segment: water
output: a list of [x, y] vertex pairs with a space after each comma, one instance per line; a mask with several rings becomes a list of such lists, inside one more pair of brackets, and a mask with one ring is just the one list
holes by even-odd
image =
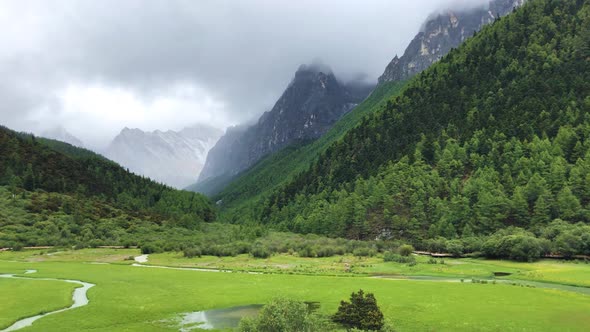
[[[547, 289], [552, 289], [573, 292], [588, 295], [590, 295], [590, 287], [575, 286], [553, 283], [545, 282], [529, 281], [513, 279], [504, 279], [482, 278], [473, 278], [473, 279], [486, 281], [489, 283], [506, 284], [521, 287], [527, 287]], [[459, 282], [472, 283], [472, 277], [458, 278], [442, 277], [432, 276], [376, 276], [375, 278], [398, 280], [428, 281], [433, 282]]]
[[[70, 307], [26, 318], [19, 320], [7, 328], [0, 331], [3, 332], [15, 331], [32, 325], [35, 321], [44, 317], [50, 315], [62, 312], [87, 305], [89, 301], [87, 297], [87, 290], [96, 285], [76, 280], [70, 280], [46, 278], [38, 278], [20, 277], [10, 274], [0, 274], [0, 277], [5, 278], [23, 279], [32, 280], [44, 280], [59, 281], [77, 284], [82, 286], [75, 289], [72, 296], [73, 303]], [[26, 270], [24, 274], [29, 274], [36, 273], [36, 270]]]
[[239, 306], [230, 308], [213, 310], [201, 311], [185, 313], [180, 314], [178, 320], [174, 321], [181, 332], [187, 332], [195, 330], [232, 329], [238, 327], [240, 320], [245, 317], [255, 317], [263, 305], [253, 304], [255, 305]]
[[150, 255], [145, 254], [143, 255], [142, 255], [134, 257], [134, 260], [138, 263], [147, 263], [148, 261], [148, 256]]
[[[136, 263], [134, 263], [130, 265], [134, 267], [155, 268], [159, 269], [180, 270], [190, 271], [205, 272], [228, 273], [234, 273], [234, 271], [232, 270], [224, 270], [218, 269], [202, 268], [180, 267], [174, 267], [155, 265], [147, 265]], [[261, 272], [256, 272], [244, 271], [240, 273], [245, 273], [255, 275], [259, 275], [264, 273]], [[236, 271], [239, 272], [241, 271]]]

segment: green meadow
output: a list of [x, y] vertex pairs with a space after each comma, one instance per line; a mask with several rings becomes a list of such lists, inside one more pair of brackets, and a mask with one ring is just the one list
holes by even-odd
[[[252, 304], [263, 304], [278, 296], [321, 303], [320, 313], [328, 315], [335, 312], [340, 301], [359, 289], [374, 293], [387, 320], [399, 331], [586, 331], [590, 325], [590, 296], [582, 293], [497, 283], [472, 283], [470, 278], [490, 278], [494, 272], [514, 273], [506, 278], [583, 285], [587, 285], [590, 275], [590, 264], [553, 261], [525, 263], [471, 259], [446, 259], [443, 264], [429, 264], [426, 257], [419, 257], [415, 266], [396, 263], [384, 263], [381, 257], [361, 258], [346, 256], [327, 258], [303, 258], [286, 255], [277, 255], [265, 260], [241, 256], [230, 258], [205, 257], [188, 259], [173, 253], [150, 255], [148, 264], [234, 269], [234, 273], [189, 271], [132, 266], [128, 257], [140, 255], [137, 249], [86, 249], [77, 251], [32, 251], [0, 253], [0, 273], [22, 273], [29, 268], [39, 271], [26, 277], [38, 278], [74, 279], [97, 284], [88, 291], [89, 305], [42, 318], [21, 331], [64, 331], [64, 326], [72, 326], [77, 331], [178, 331], [172, 320], [182, 313]], [[70, 305], [73, 285], [54, 281], [1, 279], [0, 288], [2, 296], [0, 328], [6, 327], [18, 319], [29, 315]], [[405, 276], [427, 275], [465, 278], [464, 282], [445, 282], [389, 279], [375, 276]], [[251, 274], [240, 272], [266, 270], [266, 274]], [[354, 271], [346, 272], [341, 267], [348, 263]]]
[[[73, 284], [57, 281], [35, 280], [0, 278], [0, 328], [7, 327], [19, 319], [28, 317], [70, 306], [72, 303], [72, 292], [77, 286]], [[13, 271], [23, 273], [17, 268]], [[10, 271], [10, 269], [3, 269], [2, 271]]]

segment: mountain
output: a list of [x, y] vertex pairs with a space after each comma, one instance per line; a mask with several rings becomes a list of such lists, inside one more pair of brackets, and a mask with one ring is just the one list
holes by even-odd
[[289, 181], [299, 173], [305, 171], [331, 144], [340, 139], [350, 130], [360, 123], [363, 118], [376, 111], [382, 109], [390, 98], [399, 94], [407, 82], [388, 82], [379, 85], [364, 101], [336, 122], [328, 132], [317, 140], [291, 145], [263, 158], [253, 166], [234, 177], [218, 177], [205, 180], [188, 189], [203, 193], [213, 197], [217, 201], [224, 212], [219, 217], [231, 216], [230, 210], [235, 210], [252, 202], [263, 200], [276, 189]]
[[[505, 257], [505, 249], [516, 247], [534, 252], [551, 251], [547, 242], [564, 235], [563, 243], [576, 243], [575, 247], [565, 248], [556, 241], [556, 252], [581, 253], [587, 251], [588, 236], [576, 229], [576, 223], [590, 223], [590, 72], [590, 2], [581, 0], [534, 0], [482, 30], [410, 82], [399, 96], [389, 99], [384, 108], [371, 114], [331, 146], [306, 170], [291, 179], [263, 201], [254, 202], [228, 219], [247, 222], [257, 221], [277, 229], [362, 239], [384, 237], [406, 241], [439, 252], [446, 241], [468, 247], [470, 252], [483, 251], [490, 257]], [[483, 244], [481, 239], [487, 237], [491, 245]]]
[[401, 57], [395, 56], [386, 68], [384, 73], [379, 79], [380, 83], [392, 81], [400, 81], [405, 80], [423, 71], [446, 55], [451, 49], [456, 48], [484, 26], [492, 22], [498, 17], [504, 16], [523, 4], [526, 0], [492, 0], [486, 8], [478, 8], [460, 11], [449, 11], [431, 16], [423, 25], [422, 29], [411, 42]]
[[77, 147], [85, 147], [81, 140], [69, 133], [64, 127], [58, 126], [45, 131], [40, 136], [64, 142]]
[[[305, 170], [333, 143], [361, 122], [362, 118], [384, 107], [388, 100], [398, 95], [407, 82], [411, 77], [437, 61], [453, 47], [459, 46], [467, 37], [471, 37], [475, 30], [479, 31], [486, 23], [493, 22], [497, 16], [502, 16], [523, 4], [522, 0], [496, 0], [489, 3], [487, 7], [476, 8], [469, 11], [456, 11], [443, 14], [433, 14], [423, 25], [422, 30], [409, 45], [402, 62], [397, 58], [388, 66], [377, 87], [366, 100], [336, 123], [330, 131], [319, 139], [307, 144], [297, 144], [262, 159], [252, 167], [234, 176], [225, 176], [213, 177], [188, 188], [192, 190], [214, 196], [215, 200], [223, 202], [222, 208], [227, 210], [266, 196], [274, 189], [288, 181], [298, 173]], [[421, 48], [423, 41], [432, 51], [433, 55], [423, 56], [414, 50]], [[403, 67], [400, 63], [413, 63], [410, 67], [415, 68], [416, 63], [420, 62], [420, 70], [406, 70], [401, 74]], [[222, 148], [218, 153], [224, 153]], [[433, 38], [426, 38], [432, 34]], [[220, 157], [213, 160], [222, 160]], [[469, 34], [464, 32], [471, 30]]]
[[145, 132], [139, 129], [124, 128], [114, 139], [105, 151], [104, 155], [137, 173], [177, 188], [183, 188], [194, 182], [204, 166], [207, 154], [222, 134], [221, 130], [205, 125], [197, 125], [185, 128], [180, 131], [161, 131]]
[[271, 110], [263, 114], [255, 125], [245, 128], [232, 129], [211, 151], [207, 157], [207, 161], [199, 177], [199, 181], [220, 177], [232, 177], [252, 166], [265, 156], [280, 150], [294, 143], [314, 140], [324, 135], [335, 122], [352, 109], [369, 93], [366, 85], [344, 85], [338, 81], [330, 69], [320, 65], [303, 66], [297, 70], [294, 78]]
[[119, 245], [126, 239], [136, 244], [147, 238], [162, 239], [163, 233], [172, 234], [177, 233], [173, 228], [182, 228], [179, 233], [186, 233], [186, 228], [195, 230], [197, 223], [214, 221], [215, 209], [207, 198], [199, 194], [176, 190], [129, 172], [113, 162], [85, 150], [60, 142], [37, 138], [29, 134], [18, 133], [0, 126], [0, 191], [9, 195], [11, 202], [0, 209], [0, 247], [16, 245]]

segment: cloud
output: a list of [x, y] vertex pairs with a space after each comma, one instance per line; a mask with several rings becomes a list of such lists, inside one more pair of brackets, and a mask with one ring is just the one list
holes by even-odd
[[[270, 108], [289, 82], [298, 66], [318, 58], [330, 66], [343, 80], [363, 77], [375, 80], [395, 54], [400, 54], [431, 12], [457, 4], [455, 0], [365, 0], [361, 1], [311, 0], [253, 0], [243, 1], [221, 0], [125, 0], [78, 1], [72, 0], [5, 0], [0, 3], [0, 122], [16, 129], [40, 132], [48, 126], [62, 125], [92, 146], [104, 145], [124, 126], [146, 129], [177, 129], [192, 122], [205, 122], [221, 127], [250, 120]], [[462, 0], [460, 6], [475, 2]]]

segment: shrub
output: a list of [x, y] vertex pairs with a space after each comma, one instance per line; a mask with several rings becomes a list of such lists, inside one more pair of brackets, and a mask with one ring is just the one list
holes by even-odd
[[196, 257], [200, 258], [202, 255], [201, 249], [199, 248], [193, 247], [191, 248], [185, 248], [183, 252], [184, 257], [188, 258], [192, 258]]
[[301, 257], [308, 257], [312, 258], [317, 256], [316, 252], [315, 251], [311, 246], [308, 245], [302, 248], [298, 251], [298, 255]]
[[297, 332], [301, 331], [312, 332], [321, 332], [333, 329], [328, 326], [328, 322], [310, 311], [305, 303], [287, 299], [278, 298], [273, 300], [262, 308], [257, 318], [246, 318], [241, 320], [238, 330], [242, 332], [274, 332], [278, 331], [287, 332]]
[[447, 248], [446, 247], [446, 239], [442, 237], [438, 237], [438, 238], [428, 240], [426, 243], [427, 248], [429, 252], [436, 253], [442, 253], [446, 252]]
[[455, 257], [459, 257], [463, 255], [464, 251], [464, 247], [462, 242], [459, 240], [450, 240], [446, 242], [446, 248], [447, 252], [451, 254]]
[[384, 255], [384, 261], [387, 262], [395, 262], [405, 264], [411, 264], [416, 263], [416, 260], [414, 256], [404, 256], [391, 252], [386, 252]]
[[415, 250], [413, 246], [405, 244], [406, 245], [401, 245], [398, 249], [399, 254], [402, 256], [410, 256], [413, 252]]
[[348, 329], [356, 328], [356, 329], [377, 331], [382, 329], [384, 325], [384, 318], [382, 313], [373, 294], [371, 293], [364, 294], [363, 290], [359, 290], [359, 292], [351, 294], [350, 302], [342, 301], [341, 302], [337, 312], [332, 319], [335, 322], [343, 325]]
[[361, 257], [371, 257], [375, 255], [376, 253], [377, 252], [373, 249], [367, 248], [368, 247], [364, 247], [360, 248], [354, 249], [353, 254], [354, 256]]
[[488, 238], [483, 244], [482, 249], [484, 255], [489, 258], [506, 258], [519, 261], [532, 261], [539, 258], [545, 249], [545, 241], [541, 241], [529, 233], [521, 231], [515, 231], [517, 234], [501, 233], [499, 232]]
[[158, 245], [153, 243], [149, 243], [141, 246], [141, 250], [142, 254], [149, 254], [162, 252], [162, 248]]
[[329, 246], [320, 246], [315, 250], [317, 254], [317, 257], [331, 257], [335, 255], [335, 251], [333, 247]]
[[259, 245], [255, 245], [257, 246], [253, 246], [250, 252], [251, 255], [255, 258], [265, 259], [270, 257], [271, 256], [271, 252], [265, 246]]

